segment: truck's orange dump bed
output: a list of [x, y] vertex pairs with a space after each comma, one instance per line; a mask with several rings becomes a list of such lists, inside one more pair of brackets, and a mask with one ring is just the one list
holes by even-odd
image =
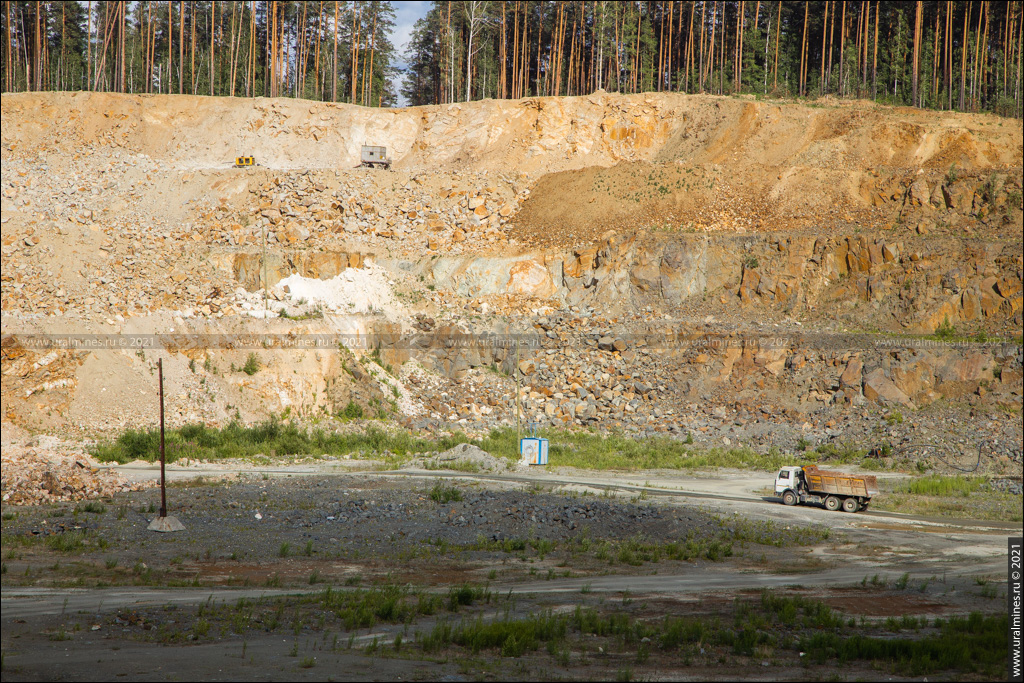
[[820, 470], [815, 466], [808, 466], [803, 468], [809, 490], [816, 493], [834, 494], [848, 496], [870, 497], [878, 493], [877, 478], [873, 475], [852, 475], [840, 472]]

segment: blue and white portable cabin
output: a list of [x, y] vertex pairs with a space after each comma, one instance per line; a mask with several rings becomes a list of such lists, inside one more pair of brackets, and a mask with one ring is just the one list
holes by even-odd
[[548, 465], [549, 442], [548, 439], [537, 436], [536, 431], [537, 423], [529, 423], [528, 428], [530, 432], [530, 436], [525, 437], [520, 440], [520, 454], [522, 458], [526, 460], [529, 465]]

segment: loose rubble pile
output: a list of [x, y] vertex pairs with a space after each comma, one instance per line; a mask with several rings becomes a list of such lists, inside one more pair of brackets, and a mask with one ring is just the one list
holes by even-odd
[[463, 443], [436, 455], [412, 460], [403, 467], [410, 468], [447, 469], [468, 469], [473, 471], [496, 472], [501, 472], [508, 469], [508, 463], [471, 444]]
[[142, 490], [154, 486], [153, 482], [130, 482], [115, 472], [100, 468], [96, 462], [77, 445], [65, 444], [52, 437], [37, 437], [22, 443], [5, 443], [0, 460], [2, 464], [2, 483], [0, 487], [0, 497], [6, 505], [36, 505], [55, 502], [84, 500], [108, 497], [115, 493]]
[[[263, 234], [271, 245], [308, 246], [309, 239], [330, 246], [332, 242], [359, 243], [372, 252], [396, 248], [402, 254], [416, 248], [458, 254], [490, 250], [507, 241], [503, 226], [517, 213], [519, 203], [529, 196], [529, 178], [525, 175], [512, 179], [501, 173], [377, 173], [358, 170], [329, 173], [300, 173], [283, 176], [275, 174], [252, 190], [258, 213], [246, 229], [236, 223], [219, 239], [231, 245], [259, 244]], [[255, 175], [249, 182], [260, 182]]]

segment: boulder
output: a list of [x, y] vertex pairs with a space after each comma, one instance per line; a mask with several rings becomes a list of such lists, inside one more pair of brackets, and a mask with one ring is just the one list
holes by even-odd
[[676, 300], [702, 293], [706, 286], [706, 242], [694, 243], [688, 241], [675, 241], [666, 246], [659, 268], [662, 292], [666, 298]]
[[289, 221], [284, 228], [278, 230], [278, 238], [282, 241], [291, 244], [309, 239], [309, 231], [298, 223], [294, 221]]
[[990, 289], [982, 289], [979, 304], [982, 313], [987, 317], [992, 317], [997, 314], [1003, 302], [1003, 298]]
[[880, 403], [887, 403], [915, 407], [910, 398], [902, 391], [886, 376], [881, 368], [876, 368], [864, 378], [863, 389], [863, 394], [866, 399]]
[[505, 286], [506, 292], [541, 298], [549, 298], [556, 290], [555, 284], [548, 269], [540, 263], [532, 259], [517, 262], [511, 266], [509, 278]]
[[933, 386], [933, 370], [927, 359], [922, 358], [894, 363], [890, 369], [890, 376], [894, 384], [907, 396], [916, 401], [919, 396], [926, 395], [930, 392]]
[[927, 182], [922, 178], [918, 178], [910, 187], [909, 197], [912, 205], [930, 206], [931, 192]]
[[636, 265], [630, 270], [630, 283], [638, 290], [642, 292], [661, 293], [662, 279], [661, 266], [645, 251], [641, 251], [636, 258]]
[[1005, 277], [995, 281], [995, 289], [1000, 296], [1008, 299], [1021, 292], [1022, 288], [1021, 282], [1015, 278]]
[[973, 320], [977, 318], [979, 314], [980, 306], [979, 296], [974, 289], [969, 289], [964, 291], [961, 297], [961, 318], [964, 320]]
[[854, 358], [850, 360], [840, 378], [841, 385], [845, 387], [860, 387], [862, 383], [862, 373], [863, 365], [859, 359]]

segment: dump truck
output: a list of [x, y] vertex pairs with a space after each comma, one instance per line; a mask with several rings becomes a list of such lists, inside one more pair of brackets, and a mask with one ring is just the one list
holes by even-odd
[[790, 506], [798, 504], [819, 504], [832, 511], [856, 512], [867, 508], [872, 496], [878, 493], [876, 476], [870, 475], [852, 475], [840, 472], [821, 470], [813, 465], [808, 466], [788, 466], [780, 469], [775, 482], [775, 493], [780, 495], [784, 504]]
[[359, 166], [372, 168], [379, 167], [389, 171], [391, 164], [391, 160], [387, 156], [387, 148], [383, 146], [362, 145], [361, 150], [361, 162]]

